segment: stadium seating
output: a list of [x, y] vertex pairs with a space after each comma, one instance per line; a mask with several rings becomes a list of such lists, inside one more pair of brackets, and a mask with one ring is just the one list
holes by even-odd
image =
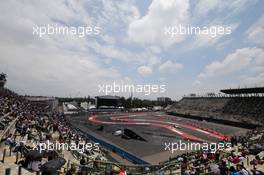
[[191, 115], [211, 118], [223, 120], [227, 120], [239, 122], [247, 122], [251, 124], [264, 124], [264, 97], [184, 97], [184, 98], [172, 105], [168, 110], [168, 111], [177, 113], [182, 114], [187, 114]]
[[264, 98], [258, 97], [245, 97], [243, 98], [238, 98], [230, 99], [223, 108], [223, 113], [240, 115], [243, 116], [248, 117], [251, 119], [253, 119], [260, 122], [263, 122], [264, 114]]
[[[263, 156], [264, 150], [264, 132], [263, 128], [253, 130], [249, 132], [245, 136], [235, 137], [231, 138], [232, 146], [231, 150], [219, 151], [215, 153], [208, 151], [202, 151], [187, 153], [170, 158], [167, 162], [162, 162], [158, 165], [128, 165], [110, 162], [102, 158], [106, 155], [103, 151], [99, 151], [92, 155], [88, 152], [83, 154], [76, 152], [72, 152], [73, 157], [69, 157], [67, 150], [64, 152], [46, 152], [46, 155], [39, 154], [37, 150], [33, 150], [29, 143], [36, 143], [50, 141], [58, 141], [63, 143], [88, 141], [76, 128], [71, 128], [63, 116], [56, 113], [51, 113], [50, 109], [43, 104], [33, 104], [22, 97], [7, 89], [0, 90], [0, 117], [2, 124], [0, 150], [0, 157], [4, 157], [3, 148], [10, 147], [10, 156], [7, 162], [4, 161], [0, 162], [0, 174], [4, 174], [4, 170], [12, 166], [12, 174], [17, 171], [16, 167], [24, 165], [23, 174], [35, 174], [34, 171], [42, 171], [42, 175], [53, 173], [55, 169], [62, 174], [107, 174], [138, 174], [158, 175], [181, 174], [210, 174], [223, 175], [237, 172], [241, 174], [247, 172], [254, 174], [262, 174], [264, 162]], [[254, 120], [263, 114], [263, 99], [246, 99], [210, 98], [194, 99], [186, 98], [173, 105], [172, 109], [179, 111], [215, 113], [244, 116], [250, 115]], [[21, 159], [17, 160], [16, 152], [21, 152]], [[14, 162], [11, 166], [9, 163], [10, 160]], [[30, 171], [25, 170], [30, 168]]]

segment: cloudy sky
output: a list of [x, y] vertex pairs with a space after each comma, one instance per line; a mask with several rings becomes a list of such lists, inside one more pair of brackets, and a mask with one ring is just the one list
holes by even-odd
[[[6, 72], [8, 76], [7, 87], [21, 94], [57, 96], [77, 96], [98, 95], [98, 85], [116, 82], [131, 84], [165, 84], [167, 90], [165, 94], [152, 94], [142, 98], [154, 98], [158, 96], [169, 96], [176, 100], [183, 95], [194, 92], [203, 93], [217, 91], [222, 88], [264, 86], [264, 1], [260, 0], [199, 0], [77, 0], [7, 0], [1, 2], [0, 9], [1, 13], [0, 20], [0, 72]], [[81, 37], [74, 35], [46, 35], [42, 37], [33, 34], [33, 26], [45, 26], [49, 24], [55, 26], [85, 26], [100, 27], [100, 34]], [[201, 35], [180, 35], [173, 37], [164, 35], [164, 27], [177, 25], [205, 26], [209, 28], [213, 26], [227, 26], [231, 28], [232, 33], [227, 35], [219, 35], [212, 37], [205, 34]]]

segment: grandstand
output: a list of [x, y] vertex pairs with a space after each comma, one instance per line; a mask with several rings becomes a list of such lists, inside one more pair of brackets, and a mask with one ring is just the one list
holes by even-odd
[[118, 108], [119, 104], [120, 106], [119, 102], [120, 98], [118, 96], [114, 96], [107, 95], [103, 96], [99, 96], [95, 97], [96, 99], [96, 108], [99, 109], [113, 109]]
[[225, 122], [226, 123], [230, 122], [236, 125], [247, 124], [251, 128], [260, 125], [264, 124], [263, 116], [264, 118], [264, 95], [263, 97], [264, 87], [260, 88], [254, 88], [232, 89], [227, 89], [220, 91], [228, 95], [206, 96], [185, 96], [179, 101], [172, 105], [168, 110], [168, 112], [173, 112], [177, 114], [192, 117], [204, 119], [208, 119]]
[[[68, 118], [76, 119], [77, 123], [72, 123], [73, 120], [69, 121], [66, 117], [49, 107], [51, 103], [44, 103], [45, 100], [37, 103], [13, 92], [3, 87], [0, 91], [0, 155], [0, 174], [10, 175], [23, 174], [31, 175], [40, 174], [64, 174], [68, 175], [81, 174], [91, 174], [89, 175], [102, 174], [108, 175], [115, 174], [146, 174], [151, 175], [155, 174], [160, 175], [201, 174], [213, 174], [222, 175], [237, 172], [241, 173], [247, 171], [253, 174], [263, 174], [264, 154], [264, 133], [263, 126], [250, 131], [245, 135], [231, 138], [232, 147], [223, 151], [219, 151], [215, 152], [199, 150], [200, 151], [182, 153], [168, 159], [157, 164], [145, 164], [143, 161], [141, 165], [130, 163], [124, 160], [122, 162], [118, 161], [116, 153], [109, 150], [105, 150], [102, 146], [108, 145], [108, 143], [100, 142], [105, 145], [99, 145], [99, 149], [94, 149], [81, 153], [75, 150], [70, 149], [62, 150], [64, 149], [53, 150], [45, 149], [43, 154], [34, 146], [49, 142], [54, 143], [90, 143], [94, 144], [99, 139], [91, 135], [92, 133], [83, 131], [78, 122], [84, 122], [73, 116], [68, 116]], [[254, 107], [259, 109], [261, 115], [262, 97], [252, 97], [185, 97], [170, 109], [185, 112], [196, 111], [206, 113], [212, 115], [216, 113], [221, 113], [230, 115], [245, 116], [251, 113], [254, 114], [250, 119], [256, 123], [259, 115], [256, 110], [252, 110]], [[135, 119], [128, 116], [112, 116], [109, 119], [100, 117], [97, 120], [101, 122], [120, 122], [133, 124], [133, 120], [138, 122], [147, 123], [152, 120], [154, 126], [163, 126], [155, 123], [160, 121], [142, 116]], [[178, 120], [179, 115], [176, 120], [180, 122], [182, 127], [187, 127], [194, 128], [196, 125], [187, 126], [184, 120]], [[210, 130], [204, 131], [200, 127], [199, 131], [203, 133], [210, 132]], [[146, 129], [146, 126], [137, 129], [136, 132]], [[161, 119], [167, 119], [162, 115], [155, 115]], [[126, 153], [130, 158], [136, 160], [134, 156]], [[171, 131], [176, 131], [175, 128], [168, 127]], [[159, 130], [153, 128], [158, 134]], [[116, 152], [123, 152], [117, 149]], [[166, 116], [172, 118], [175, 116]], [[210, 134], [216, 134], [215, 131]], [[93, 120], [97, 121], [94, 116]], [[155, 158], [159, 159], [159, 155]]]

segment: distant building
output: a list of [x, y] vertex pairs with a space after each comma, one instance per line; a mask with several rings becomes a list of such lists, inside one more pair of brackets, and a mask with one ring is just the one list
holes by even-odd
[[196, 94], [194, 93], [189, 94], [190, 97], [196, 97]]
[[97, 107], [93, 104], [90, 103], [92, 102], [81, 102], [80, 107], [81, 107], [86, 110], [88, 110], [96, 108]]
[[88, 110], [89, 104], [88, 102], [81, 102], [80, 105], [80, 107], [86, 110]]
[[0, 75], [0, 88], [3, 88], [6, 82], [6, 74], [2, 73]]
[[75, 102], [63, 102], [63, 113], [66, 114], [71, 114], [78, 113], [80, 111], [78, 107], [77, 108], [77, 103]]
[[158, 97], [157, 100], [159, 102], [167, 103], [172, 101], [171, 98], [167, 97]]
[[55, 111], [53, 110], [57, 110], [58, 106], [59, 103], [57, 99], [53, 97], [49, 97], [37, 96], [25, 96], [25, 100], [26, 99], [32, 103], [47, 105], [47, 108], [48, 106], [51, 110]]
[[155, 111], [160, 111], [164, 109], [162, 106], [154, 106], [152, 110]]
[[99, 109], [114, 109], [119, 107], [120, 105], [120, 97], [116, 96], [104, 95], [106, 96], [97, 96], [96, 99], [96, 108]]

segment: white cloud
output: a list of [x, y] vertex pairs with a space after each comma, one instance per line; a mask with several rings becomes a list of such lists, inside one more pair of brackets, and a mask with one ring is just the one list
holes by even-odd
[[195, 10], [196, 14], [200, 15], [204, 15], [208, 13], [209, 11], [218, 7], [219, 7], [220, 3], [219, 5], [220, 1], [218, 0], [199, 0], [195, 8]]
[[116, 70], [99, 66], [96, 62], [94, 56], [90, 55], [88, 60], [84, 55], [74, 53], [74, 54], [67, 51], [62, 52], [60, 49], [40, 48], [34, 48], [14, 46], [12, 48], [3, 46], [0, 47], [1, 57], [1, 62], [0, 69], [6, 66], [9, 79], [7, 85], [11, 88], [17, 89], [18, 92], [23, 94], [25, 93], [37, 95], [49, 95], [64, 96], [81, 90], [81, 95], [96, 94], [98, 89], [97, 85], [100, 84], [118, 79], [122, 79], [122, 77]]
[[[87, 9], [86, 1], [68, 1], [66, 4], [64, 0], [59, 0], [55, 2], [51, 1], [30, 1], [24, 2], [20, 1], [10, 0], [2, 3], [0, 9], [3, 13], [0, 17], [1, 26], [0, 31], [0, 51], [1, 55], [0, 60], [0, 70], [4, 70], [8, 75], [8, 79], [7, 86], [23, 94], [46, 95], [63, 96], [80, 92], [80, 95], [96, 95], [98, 92], [98, 84], [108, 83], [115, 80], [126, 81], [127, 77], [123, 77], [117, 70], [110, 65], [103, 67], [101, 58], [95, 53], [91, 52], [92, 44], [95, 44], [96, 37], [80, 38], [76, 36], [58, 35], [51, 35], [40, 38], [37, 36], [32, 35], [34, 25], [53, 25], [58, 24], [65, 25], [70, 25], [77, 24], [81, 26], [89, 25], [93, 25], [97, 22], [103, 24], [102, 16], [96, 20], [97, 16], [93, 17]], [[116, 46], [107, 50], [110, 58], [124, 56], [117, 51]], [[101, 38], [108, 43], [115, 44], [116, 41], [106, 35]], [[125, 22], [127, 16], [120, 15]], [[125, 13], [125, 9], [121, 12]], [[12, 8], [12, 11], [8, 10]]]
[[194, 86], [201, 86], [202, 85], [201, 81], [197, 80], [196, 80], [191, 84]]
[[247, 31], [246, 34], [247, 32], [247, 37], [250, 42], [257, 44], [264, 44], [264, 15], [262, 15], [257, 21], [257, 22], [250, 27]]
[[[97, 94], [97, 84], [109, 83], [114, 80], [131, 82], [130, 72], [123, 71], [131, 66], [136, 68], [135, 72], [131, 72], [131, 76], [136, 72], [143, 76], [150, 76], [157, 67], [161, 73], [169, 73], [179, 69], [183, 66], [172, 61], [162, 61], [160, 56], [185, 54], [185, 43], [180, 44], [164, 53], [161, 46], [166, 47], [183, 41], [192, 37], [185, 36], [170, 38], [164, 35], [164, 27], [191, 24], [203, 25], [199, 22], [209, 23], [208, 27], [220, 24], [211, 22], [209, 18], [204, 21], [197, 17], [190, 5], [188, 0], [153, 0], [144, 15], [140, 15], [135, 5], [135, 1], [127, 0], [118, 1], [114, 0], [100, 0], [96, 2], [91, 0], [58, 0], [54, 3], [52, 0], [40, 1], [35, 0], [25, 1], [8, 0], [1, 3], [0, 10], [2, 14], [0, 18], [0, 70], [6, 71], [9, 77], [7, 86], [18, 92], [39, 95], [75, 95], [79, 90], [81, 95], [90, 95]], [[203, 80], [211, 76], [217, 76], [219, 70], [228, 74], [236, 71], [231, 71], [232, 67], [241, 66], [238, 70], [245, 70], [249, 68], [251, 72], [240, 79], [246, 82], [254, 82], [253, 78], [262, 77], [263, 63], [263, 56], [256, 59], [243, 59], [245, 66], [241, 63], [236, 64], [235, 61], [219, 61], [205, 69], [199, 77], [196, 83], [204, 84]], [[32, 35], [32, 26], [37, 25], [57, 24], [62, 25], [98, 26], [102, 28], [102, 35], [83, 38], [72, 36], [47, 36], [40, 38]], [[223, 36], [217, 36], [213, 39], [203, 36], [198, 36], [194, 43], [199, 47], [216, 45], [220, 40], [222, 48], [228, 43], [222, 41]], [[220, 1], [211, 0], [208, 5], [208, 12], [205, 8], [201, 15], [217, 9], [225, 9], [218, 7]], [[248, 40], [259, 40], [253, 43], [260, 43], [259, 30], [252, 33]], [[239, 0], [235, 0], [236, 3], [228, 2], [233, 9], [242, 9]], [[186, 55], [187, 59], [193, 57], [192, 53]], [[159, 80], [160, 77], [152, 77], [151, 80]], [[255, 63], [254, 70], [249, 66]], [[204, 57], [211, 52], [205, 51]], [[170, 95], [175, 95], [174, 88]], [[226, 64], [232, 64], [224, 69]], [[168, 78], [168, 83], [174, 84]], [[189, 18], [191, 13], [194, 18]], [[122, 76], [122, 71], [127, 72]], [[143, 11], [146, 7], [140, 7]], [[184, 86], [182, 90], [187, 90]]]
[[194, 12], [199, 16], [204, 16], [213, 11], [216, 12], [222, 12], [222, 11], [227, 9], [231, 11], [232, 14], [235, 14], [242, 11], [247, 8], [247, 7], [256, 3], [258, 1], [256, 0], [235, 0], [231, 1], [215, 0], [199, 0], [195, 7]]
[[255, 48], [249, 48], [237, 49], [235, 52], [228, 55], [221, 61], [215, 61], [210, 64], [206, 66], [204, 72], [198, 75], [199, 78], [203, 78], [221, 75], [225, 75], [230, 73], [244, 69], [250, 66], [261, 64], [263, 64], [264, 54], [264, 53], [263, 49], [258, 48], [254, 47]]
[[159, 47], [151, 46], [149, 48], [150, 51], [156, 54], [160, 54], [161, 53], [161, 49]]
[[217, 50], [222, 50], [228, 46], [233, 40], [234, 39], [228, 39], [226, 40], [225, 40], [217, 44], [216, 47]]
[[152, 68], [148, 66], [140, 66], [137, 70], [140, 75], [144, 76], [148, 76], [152, 74]]
[[206, 77], [207, 76], [203, 73], [200, 73], [198, 76], [199, 79], [202, 79]]
[[243, 87], [264, 86], [264, 49], [255, 47], [246, 47], [248, 48], [237, 49], [234, 53], [228, 54], [225, 58], [220, 61], [215, 61], [205, 66], [204, 70], [198, 75], [196, 80], [193, 82], [193, 86], [199, 87], [201, 85], [207, 85], [200, 87], [207, 88], [205, 87], [219, 88], [219, 86], [231, 88]]
[[264, 69], [263, 72], [260, 73], [256, 75], [252, 76], [246, 76], [242, 78], [241, 83], [242, 85], [247, 86], [247, 85], [250, 86], [264, 86]]
[[[256, 4], [258, 0], [235, 0], [231, 2], [229, 1], [224, 1], [227, 3], [222, 7], [224, 8], [228, 8], [233, 11], [231, 12], [233, 13], [238, 13], [248, 8], [248, 7]], [[220, 2], [224, 2], [222, 1], [220, 0]]]
[[[225, 77], [227, 80], [229, 76], [233, 76], [232, 86], [247, 86], [264, 85], [262, 80], [264, 71], [263, 66], [264, 68], [264, 50], [256, 47], [248, 48], [237, 49], [235, 52], [228, 55], [221, 61], [215, 61], [205, 67], [203, 71], [198, 75], [196, 80], [194, 84], [198, 81], [200, 85], [204, 81], [208, 82], [213, 81], [220, 80], [222, 76], [229, 75]], [[223, 86], [224, 82], [222, 85]]]
[[165, 26], [174, 26], [185, 25], [188, 23], [189, 13], [189, 0], [153, 0], [151, 4], [148, 9], [148, 11], [146, 15], [131, 22], [129, 26], [128, 33], [129, 38], [133, 41], [142, 44], [142, 45], [147, 44], [151, 44], [165, 46], [165, 47], [182, 41], [186, 38], [184, 35], [179, 35], [176, 37], [171, 38], [167, 36], [165, 36], [164, 31]]
[[169, 60], [160, 65], [159, 70], [161, 73], [172, 73], [182, 68], [184, 66], [181, 64], [175, 63]]
[[[194, 42], [193, 42], [191, 47], [193, 48], [206, 47], [211, 47], [213, 46], [221, 40], [222, 38], [227, 37], [235, 31], [239, 24], [231, 24], [229, 25], [211, 25], [207, 28], [201, 31], [201, 33], [196, 35], [194, 38]], [[218, 31], [221, 30], [221, 32]]]
[[105, 63], [111, 63], [112, 60], [115, 60], [120, 61], [126, 63], [137, 65], [141, 65], [145, 64], [152, 65], [158, 64], [160, 62], [160, 58], [156, 56], [155, 52], [158, 51], [157, 48], [152, 48], [146, 49], [142, 52], [137, 52], [139, 53], [132, 52], [126, 49], [120, 48], [114, 45], [106, 45], [100, 44], [96, 41], [92, 42], [93, 41], [89, 42], [89, 48], [93, 49], [97, 54], [101, 56], [105, 59]]
[[111, 27], [120, 27], [120, 23], [121, 24], [125, 26], [126, 25], [137, 18], [138, 18], [139, 14], [139, 12], [138, 10], [131, 0], [116, 1], [110, 0], [102, 0], [102, 5], [103, 5], [101, 13], [102, 17], [100, 21], [99, 22], [100, 24], [105, 26], [106, 28], [110, 21], [111, 23]]

